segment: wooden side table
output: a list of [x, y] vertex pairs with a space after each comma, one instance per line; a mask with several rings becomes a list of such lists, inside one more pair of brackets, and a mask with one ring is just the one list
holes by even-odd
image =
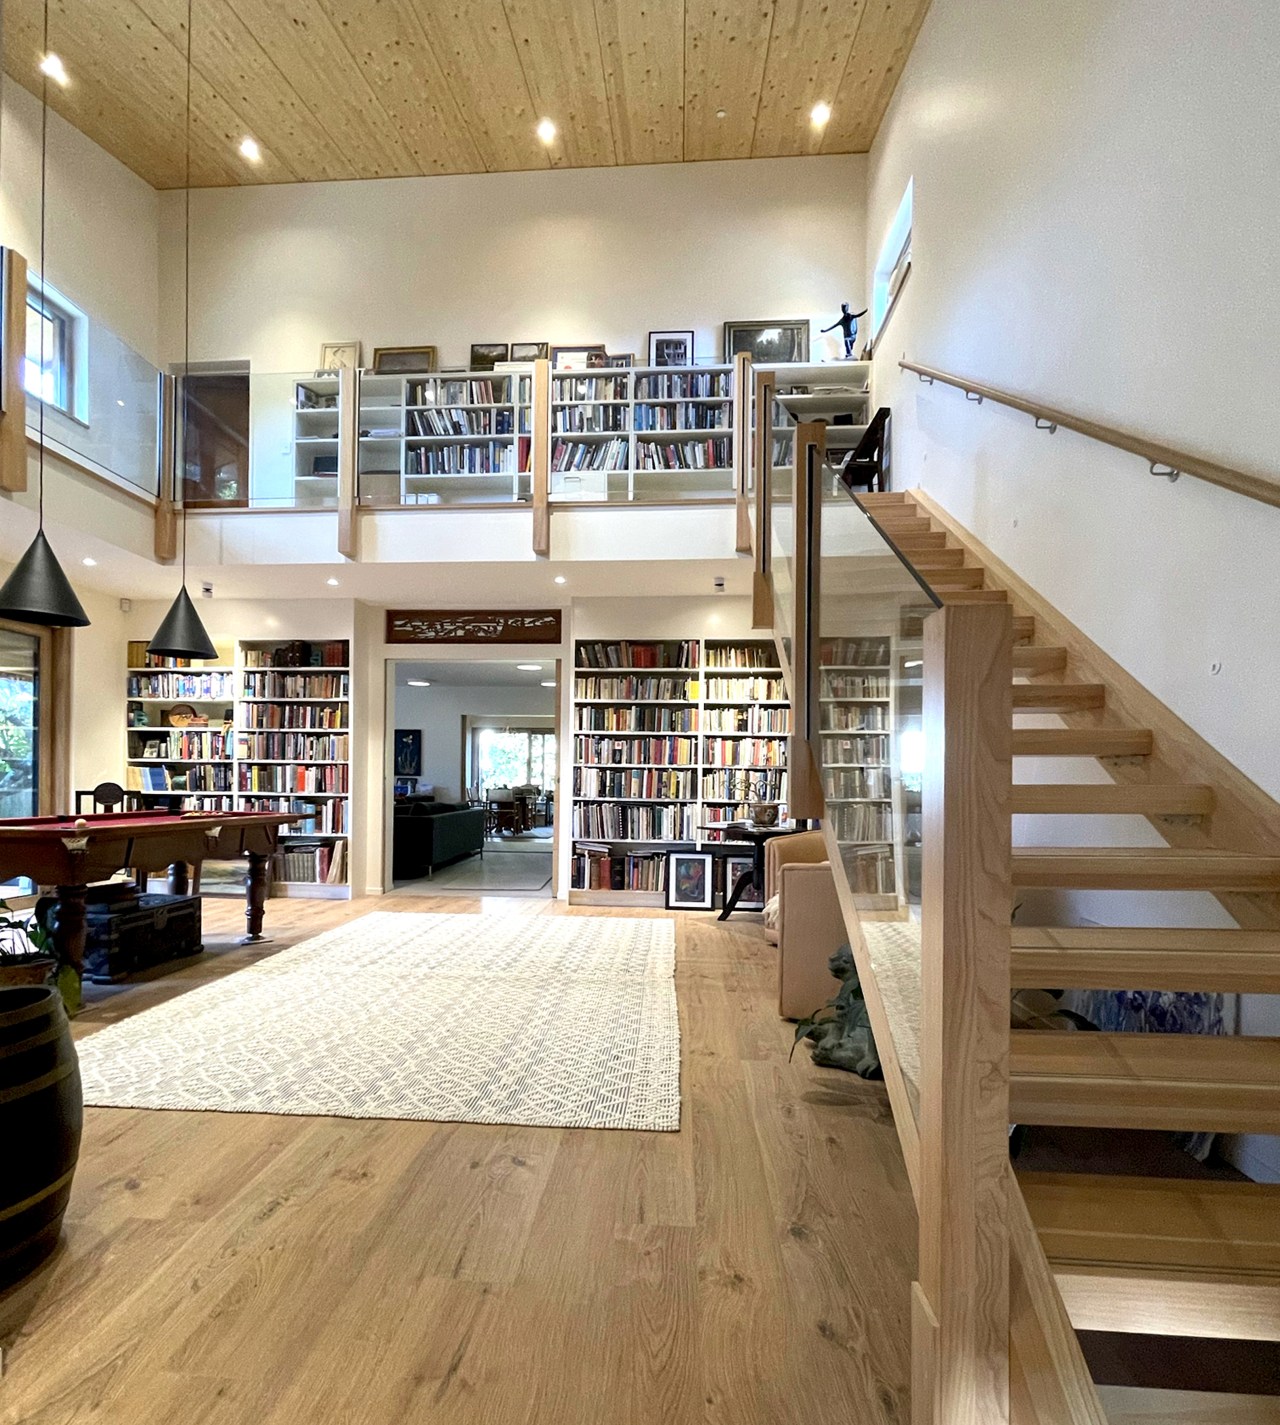
[[751, 822], [733, 822], [702, 825], [699, 830], [721, 832], [727, 840], [752, 844], [753, 867], [739, 876], [718, 918], [722, 921], [727, 920], [748, 888], [755, 888], [763, 899], [765, 872], [764, 859], [766, 842], [774, 837], [796, 834], [810, 828], [797, 823], [769, 826], [759, 826]]

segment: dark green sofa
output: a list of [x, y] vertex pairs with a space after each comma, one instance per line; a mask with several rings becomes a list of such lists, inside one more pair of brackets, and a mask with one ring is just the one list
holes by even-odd
[[418, 879], [431, 875], [434, 869], [467, 855], [481, 853], [484, 847], [485, 813], [483, 809], [426, 801], [409, 801], [395, 805], [393, 828], [393, 879], [397, 881]]

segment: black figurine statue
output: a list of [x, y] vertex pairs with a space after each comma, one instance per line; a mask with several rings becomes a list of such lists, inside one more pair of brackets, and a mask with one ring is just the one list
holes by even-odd
[[856, 314], [851, 313], [848, 302], [841, 304], [841, 316], [828, 327], [821, 329], [823, 333], [831, 331], [837, 327], [841, 328], [844, 344], [844, 359], [853, 359], [858, 329], [858, 319], [866, 314], [866, 309]]

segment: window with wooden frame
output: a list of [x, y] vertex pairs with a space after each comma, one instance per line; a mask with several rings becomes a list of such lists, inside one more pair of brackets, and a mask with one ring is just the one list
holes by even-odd
[[[54, 635], [53, 630], [0, 620], [0, 818], [30, 817], [52, 812], [55, 793], [53, 730], [53, 703]], [[23, 880], [0, 883], [0, 899], [31, 893], [34, 888]]]

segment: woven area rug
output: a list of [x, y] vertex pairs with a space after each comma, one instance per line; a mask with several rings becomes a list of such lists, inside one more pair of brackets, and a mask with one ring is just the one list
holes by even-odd
[[679, 1026], [674, 983], [673, 922], [629, 918], [430, 914], [375, 912], [90, 1035], [78, 1043], [85, 1103], [97, 1106], [676, 1131], [680, 1121]]

